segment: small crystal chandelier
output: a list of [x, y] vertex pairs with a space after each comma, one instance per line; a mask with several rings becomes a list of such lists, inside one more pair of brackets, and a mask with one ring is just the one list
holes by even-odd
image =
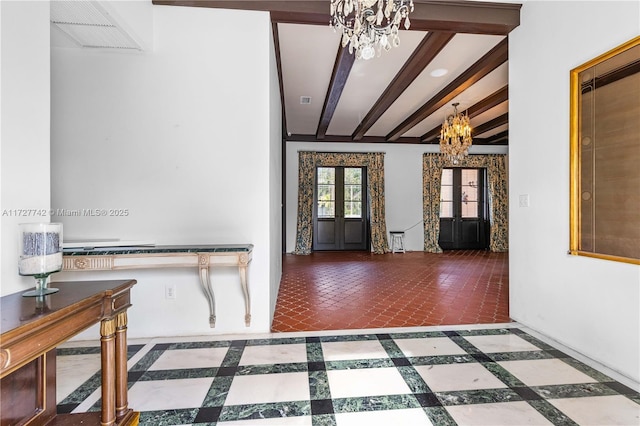
[[[382, 48], [386, 51], [399, 45], [399, 26], [404, 17], [404, 28], [409, 30], [410, 24], [408, 14], [414, 10], [413, 0], [331, 0], [331, 25], [337, 30], [342, 30], [342, 46], [349, 44], [349, 53], [356, 52], [356, 58], [370, 59], [375, 56], [377, 47], [377, 54], [380, 55]], [[377, 10], [373, 10], [377, 4]]]
[[457, 110], [458, 103], [453, 103], [454, 113], [446, 118], [442, 126], [440, 140], [440, 152], [446, 156], [456, 166], [468, 153], [469, 148], [472, 144], [471, 129], [468, 115], [459, 114]]

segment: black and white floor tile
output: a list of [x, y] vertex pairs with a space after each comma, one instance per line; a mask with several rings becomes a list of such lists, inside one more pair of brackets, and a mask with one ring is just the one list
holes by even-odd
[[[567, 425], [640, 425], [640, 395], [634, 383], [625, 383], [587, 361], [580, 361], [512, 323], [500, 326], [370, 330], [356, 332], [278, 333], [258, 338], [250, 335], [224, 339], [214, 337], [166, 338], [132, 342], [129, 346], [129, 406], [141, 412], [140, 424], [145, 425], [344, 425]], [[58, 349], [58, 412], [96, 411], [100, 406], [100, 357], [97, 343], [74, 342]]]

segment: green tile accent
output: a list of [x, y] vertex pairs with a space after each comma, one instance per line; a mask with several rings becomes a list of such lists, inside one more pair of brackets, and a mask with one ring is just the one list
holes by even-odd
[[487, 389], [462, 391], [436, 392], [437, 397], [445, 406], [474, 404], [495, 403], [503, 402], [522, 401], [522, 399], [514, 390], [508, 389]]
[[294, 417], [311, 415], [311, 407], [309, 401], [292, 401], [290, 402], [281, 402], [254, 404], [249, 404], [226, 406], [222, 410], [219, 421], [226, 421], [271, 418]]
[[420, 408], [420, 405], [414, 396], [410, 394], [400, 394], [398, 395], [387, 395], [345, 398], [338, 398], [333, 400], [334, 408], [335, 413], [388, 410], [406, 408]]

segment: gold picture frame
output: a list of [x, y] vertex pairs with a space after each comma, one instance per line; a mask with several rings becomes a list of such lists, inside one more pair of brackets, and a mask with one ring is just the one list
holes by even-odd
[[570, 254], [586, 256], [635, 264], [640, 264], [640, 35], [570, 71]]

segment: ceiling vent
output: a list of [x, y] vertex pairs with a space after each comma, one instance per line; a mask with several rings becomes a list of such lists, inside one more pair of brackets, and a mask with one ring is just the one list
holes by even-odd
[[99, 3], [92, 1], [77, 1], [50, 1], [50, 20], [52, 24], [63, 32], [82, 47], [92, 48], [143, 50], [140, 44], [136, 42], [132, 36], [128, 34], [110, 13]]
[[305, 105], [311, 104], [311, 97], [309, 96], [301, 96], [300, 99], [300, 104]]

